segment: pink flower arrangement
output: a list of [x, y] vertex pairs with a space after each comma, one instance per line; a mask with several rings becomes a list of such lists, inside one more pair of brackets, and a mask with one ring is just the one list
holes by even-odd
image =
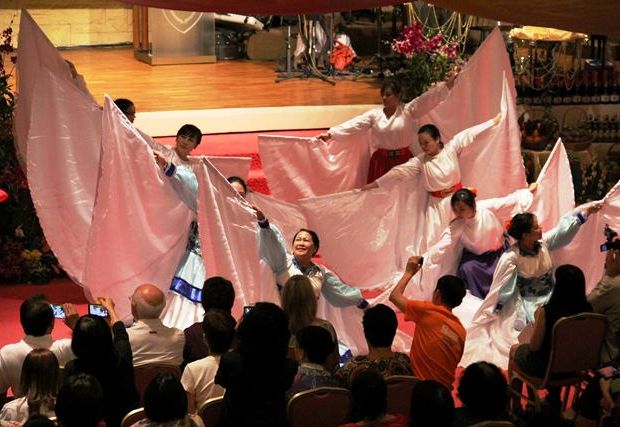
[[441, 55], [451, 59], [456, 58], [458, 45], [456, 42], [452, 42], [445, 40], [443, 35], [439, 33], [429, 38], [424, 33], [422, 23], [418, 21], [410, 26], [405, 26], [401, 36], [392, 41], [392, 47], [393, 51], [402, 54], [408, 59], [412, 59], [415, 54], [421, 53], [429, 55]]

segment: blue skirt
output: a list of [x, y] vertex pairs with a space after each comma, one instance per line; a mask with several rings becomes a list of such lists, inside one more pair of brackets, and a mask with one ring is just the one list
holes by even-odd
[[489, 251], [479, 255], [473, 253], [464, 248], [457, 272], [457, 276], [465, 281], [467, 288], [474, 296], [484, 299], [488, 293], [492, 282], [494, 272], [500, 257], [509, 246], [507, 240], [500, 249], [493, 251]]

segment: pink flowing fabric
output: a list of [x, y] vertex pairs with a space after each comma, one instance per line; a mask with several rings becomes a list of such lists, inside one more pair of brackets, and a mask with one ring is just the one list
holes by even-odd
[[128, 296], [132, 294], [135, 287], [143, 283], [152, 283], [166, 293], [173, 275], [187, 244], [187, 233], [193, 214], [181, 201], [168, 181], [154, 161], [151, 149], [110, 98], [106, 96], [103, 117], [102, 153], [98, 186], [86, 257], [84, 284], [92, 296], [109, 296], [114, 299], [119, 317], [128, 318], [131, 312]]
[[266, 195], [259, 193], [250, 193], [247, 197], [248, 202], [262, 211], [265, 216], [271, 223], [275, 224], [279, 228], [287, 242], [287, 248], [292, 251], [291, 242], [294, 235], [300, 228], [308, 228], [307, 219], [299, 205], [275, 199], [271, 196]]

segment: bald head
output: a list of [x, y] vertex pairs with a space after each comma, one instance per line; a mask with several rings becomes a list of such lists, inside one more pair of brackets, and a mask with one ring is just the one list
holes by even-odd
[[142, 284], [136, 288], [132, 297], [132, 312], [135, 319], [154, 319], [159, 317], [165, 306], [165, 297], [163, 292], [155, 286], [151, 284]]

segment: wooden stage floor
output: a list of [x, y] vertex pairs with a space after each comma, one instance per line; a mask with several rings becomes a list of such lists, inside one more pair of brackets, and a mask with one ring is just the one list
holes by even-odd
[[129, 98], [135, 103], [139, 112], [251, 107], [373, 104], [381, 102], [379, 93], [380, 81], [373, 77], [363, 76], [354, 82], [350, 77], [337, 79], [335, 87], [318, 79], [292, 79], [275, 84], [275, 61], [223, 60], [213, 64], [200, 64], [151, 66], [134, 59], [132, 48], [85, 48], [60, 51], [63, 56], [74, 63], [79, 72], [84, 76], [91, 92], [99, 101], [105, 92], [114, 98]]

